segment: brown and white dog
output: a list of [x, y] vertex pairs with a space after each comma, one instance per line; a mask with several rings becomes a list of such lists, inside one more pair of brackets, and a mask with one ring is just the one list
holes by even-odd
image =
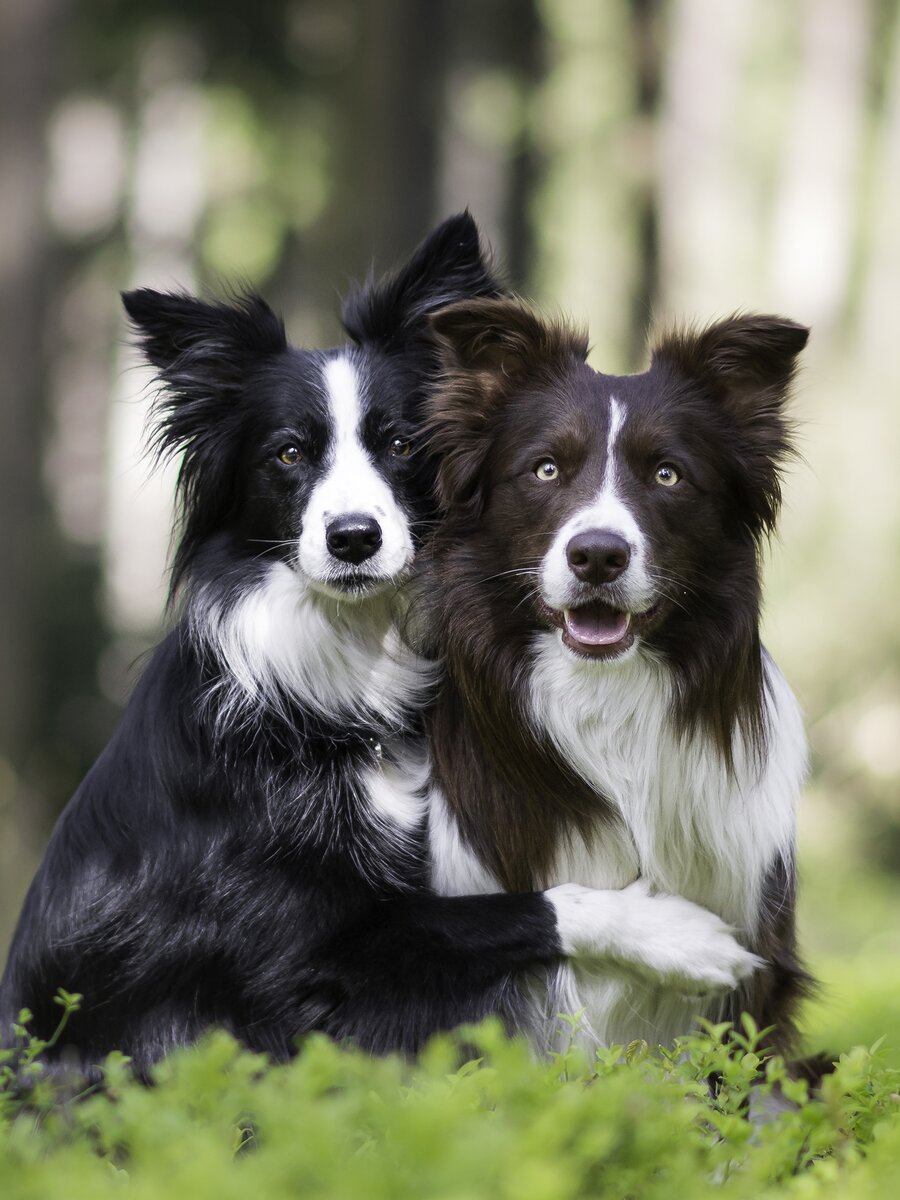
[[[563, 323], [545, 320], [519, 300], [504, 298], [457, 302], [431, 318], [443, 359], [443, 377], [430, 406], [430, 440], [439, 462], [439, 494], [446, 517], [434, 537], [433, 558], [447, 677], [431, 719], [433, 884], [440, 893], [519, 891], [574, 882], [597, 890], [584, 895], [593, 925], [592, 946], [567, 946], [574, 958], [542, 979], [534, 1012], [511, 1014], [545, 1045], [551, 1045], [559, 1011], [584, 1011], [584, 1028], [601, 1043], [665, 1042], [692, 1029], [697, 1015], [734, 1020], [745, 1009], [763, 1026], [774, 1025], [772, 1048], [788, 1052], [793, 1045], [795, 1007], [809, 981], [794, 951], [795, 807], [806, 773], [807, 747], [798, 703], [759, 640], [760, 544], [774, 526], [780, 503], [780, 470], [791, 451], [785, 403], [807, 329], [777, 316], [736, 316], [703, 329], [670, 333], [657, 342], [647, 372], [618, 378], [586, 366], [587, 339]], [[691, 961], [710, 948], [647, 907], [662, 895], [703, 906], [719, 916], [758, 959], [737, 988], [700, 998], [690, 994]], [[596, 937], [597, 917], [608, 913], [608, 942]]]

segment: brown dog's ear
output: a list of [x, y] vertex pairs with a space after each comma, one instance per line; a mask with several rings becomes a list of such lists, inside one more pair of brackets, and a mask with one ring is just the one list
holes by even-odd
[[505, 298], [464, 301], [446, 307], [431, 315], [430, 322], [446, 370], [477, 371], [500, 376], [511, 381], [526, 375], [545, 374], [576, 358], [584, 361], [588, 348], [585, 335], [559, 321], [552, 321], [540, 316], [519, 298]]
[[712, 386], [735, 416], [752, 420], [760, 408], [783, 404], [795, 371], [795, 359], [808, 342], [809, 332], [807, 328], [785, 318], [747, 314], [736, 315], [698, 330], [686, 329], [666, 334], [654, 348], [653, 361], [664, 359], [681, 371]]
[[779, 470], [792, 453], [791, 425], [784, 413], [796, 367], [796, 359], [808, 341], [809, 329], [780, 316], [738, 314], [702, 329], [677, 330], [662, 337], [653, 351], [653, 367], [660, 364], [701, 384], [715, 399], [732, 422], [735, 432], [735, 446], [748, 496], [754, 496], [749, 523], [755, 534], [773, 528], [781, 500]]
[[517, 298], [465, 300], [436, 311], [429, 319], [439, 354], [441, 374], [429, 402], [427, 428], [430, 447], [437, 459], [438, 497], [445, 512], [469, 522], [477, 518], [483, 507], [486, 464], [497, 419], [519, 384], [549, 379], [571, 367], [573, 359], [583, 361], [588, 351], [586, 336], [558, 321], [548, 321]]

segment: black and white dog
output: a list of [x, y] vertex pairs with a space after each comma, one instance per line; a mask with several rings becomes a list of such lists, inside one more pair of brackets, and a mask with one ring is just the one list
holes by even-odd
[[[645, 373], [612, 378], [586, 366], [586, 338], [562, 323], [548, 322], [511, 297], [458, 303], [433, 317], [445, 374], [430, 404], [431, 444], [439, 459], [439, 491], [446, 514], [432, 547], [447, 677], [429, 722], [436, 783], [431, 829], [435, 887], [445, 893], [535, 888], [573, 880], [600, 889], [585, 904], [593, 913], [606, 904], [619, 938], [600, 961], [551, 973], [536, 1035], [547, 1042], [559, 1011], [585, 1010], [587, 1025], [600, 1042], [667, 1041], [690, 1030], [696, 1014], [735, 1020], [746, 1008], [761, 1026], [775, 1025], [772, 1046], [792, 1050], [795, 1008], [808, 980], [796, 957], [794, 931], [794, 811], [806, 771], [806, 746], [799, 706], [759, 639], [759, 542], [773, 529], [780, 502], [779, 471], [790, 449], [785, 403], [807, 330], [779, 317], [744, 316], [662, 338]], [[718, 913], [766, 964], [726, 997], [699, 1003], [658, 978], [661, 957], [668, 954], [672, 973], [687, 976], [698, 943], [644, 922], [644, 906], [657, 890], [687, 898]], [[633, 952], [623, 975], [621, 945], [630, 934], [658, 972], [635, 985]]]
[[[432, 515], [430, 463], [416, 444], [424, 391], [434, 364], [425, 316], [455, 298], [494, 295], [498, 289], [468, 214], [440, 226], [398, 274], [363, 289], [344, 308], [351, 345], [319, 353], [290, 348], [279, 318], [256, 296], [225, 305], [140, 290], [125, 295], [125, 306], [163, 386], [156, 413], [156, 446], [161, 454], [184, 452], [179, 484], [184, 518], [173, 567], [184, 615], [152, 657], [114, 738], [65, 810], [25, 903], [0, 992], [0, 1016], [7, 1031], [22, 1005], [34, 1011], [36, 1033], [47, 1036], [57, 1015], [50, 1001], [58, 985], [85, 995], [66, 1033], [86, 1065], [117, 1048], [130, 1055], [138, 1071], [215, 1023], [279, 1060], [291, 1055], [297, 1036], [314, 1028], [378, 1051], [416, 1048], [431, 1032], [512, 1008], [524, 973], [556, 963], [565, 949], [609, 941], [608, 914], [583, 887], [448, 899], [428, 892], [425, 854], [426, 776], [421, 717], [436, 671], [399, 637], [417, 544]], [[717, 918], [685, 902], [658, 898], [644, 907], [674, 938], [703, 934], [684, 986], [726, 986], [753, 964]]]

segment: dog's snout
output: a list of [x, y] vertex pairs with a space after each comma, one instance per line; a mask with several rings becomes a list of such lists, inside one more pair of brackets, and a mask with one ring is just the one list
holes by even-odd
[[581, 581], [592, 584], [609, 583], [618, 578], [627, 567], [630, 559], [630, 548], [628, 542], [618, 534], [605, 530], [592, 529], [572, 536], [566, 547], [566, 555], [569, 566], [575, 576]]
[[341, 561], [356, 565], [373, 556], [382, 545], [382, 530], [378, 522], [374, 517], [361, 513], [348, 513], [334, 519], [326, 526], [326, 544], [331, 555]]

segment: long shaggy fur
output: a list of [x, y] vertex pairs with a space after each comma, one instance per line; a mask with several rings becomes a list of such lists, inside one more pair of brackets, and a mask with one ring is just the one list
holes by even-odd
[[[557, 322], [545, 322], [517, 300], [505, 299], [458, 303], [431, 318], [442, 354], [442, 379], [429, 405], [428, 425], [445, 515], [431, 546], [447, 675], [430, 722], [430, 740], [442, 813], [435, 876], [449, 890], [463, 890], [487, 876], [511, 890], [569, 881], [614, 889], [641, 877], [654, 889], [690, 898], [722, 916], [768, 965], [726, 1001], [706, 1004], [706, 1016], [735, 1016], [746, 1007], [786, 1051], [794, 1040], [794, 1012], [808, 980], [797, 959], [794, 936], [794, 807], [805, 771], [805, 743], [796, 703], [759, 641], [759, 542], [774, 526], [780, 501], [780, 471], [791, 450], [785, 404], [806, 330], [782, 318], [738, 315], [708, 327], [668, 332], [656, 344], [649, 370], [637, 376], [607, 377], [587, 367], [585, 338]], [[607, 969], [575, 975], [588, 1019], [606, 1040], [665, 1040], [689, 1028], [697, 1009], [676, 994], [619, 985]], [[620, 650], [573, 643], [569, 613], [582, 607], [625, 625]], [[582, 583], [572, 548], [580, 533], [622, 548], [615, 569]]]
[[415, 547], [432, 518], [430, 462], [417, 440], [424, 392], [436, 362], [423, 318], [440, 303], [499, 290], [470, 217], [464, 214], [444, 222], [400, 271], [355, 293], [345, 309], [351, 344], [325, 352], [288, 347], [280, 319], [255, 295], [225, 305], [140, 289], [123, 297], [140, 342], [161, 383], [152, 444], [160, 456], [180, 454], [181, 528], [172, 572], [182, 615], [149, 662], [115, 736], [66, 807], [25, 902], [0, 989], [0, 1038], [8, 1042], [20, 1008], [32, 1009], [35, 1034], [47, 1038], [57, 1023], [52, 997], [60, 985], [85, 997], [53, 1056], [74, 1054], [88, 1067], [116, 1048], [130, 1055], [138, 1072], [216, 1023], [250, 1046], [283, 1060], [310, 1029], [350, 1039], [374, 1051], [413, 1050], [432, 1032], [510, 1008], [524, 971], [556, 961], [561, 951], [552, 906], [540, 895], [437, 898], [428, 889], [425, 856], [425, 768], [421, 715], [435, 671], [400, 640]]

